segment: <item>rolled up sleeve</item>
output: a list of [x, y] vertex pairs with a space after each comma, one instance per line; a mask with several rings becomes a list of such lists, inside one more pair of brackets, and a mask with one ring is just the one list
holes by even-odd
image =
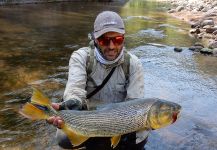
[[143, 98], [144, 96], [144, 73], [141, 61], [135, 56], [133, 55], [131, 55], [130, 64], [130, 71], [129, 80], [129, 84], [127, 88], [127, 95], [126, 99]]
[[86, 63], [88, 52], [88, 48], [82, 48], [78, 50], [73, 52], [73, 53], [71, 56], [69, 63], [69, 68], [68, 79], [64, 93], [63, 99], [65, 101], [73, 99], [75, 99], [81, 102], [82, 105], [83, 103], [86, 98], [86, 93], [87, 93], [85, 89], [86, 87], [87, 76], [86, 71]]

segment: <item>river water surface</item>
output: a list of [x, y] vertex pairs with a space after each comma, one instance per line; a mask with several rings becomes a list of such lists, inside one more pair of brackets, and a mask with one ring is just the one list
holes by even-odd
[[[126, 45], [127, 49], [139, 57], [143, 63], [145, 84], [145, 97], [152, 97], [163, 98], [180, 104], [183, 108], [179, 120], [174, 124], [165, 128], [151, 132], [148, 142], [146, 146], [147, 150], [155, 149], [158, 150], [191, 149], [199, 150], [197, 149], [208, 150], [217, 149], [217, 83], [217, 61], [216, 57], [206, 56], [190, 52], [187, 47], [191, 46], [196, 41], [188, 36], [189, 25], [183, 22], [170, 17], [166, 14], [167, 5], [149, 1], [141, 0], [130, 0], [132, 1], [106, 2], [73, 2], [42, 4], [35, 4], [0, 7], [0, 99], [0, 149], [60, 149], [57, 144], [54, 138], [55, 132], [55, 128], [46, 124], [45, 122], [33, 122], [20, 116], [17, 112], [21, 105], [27, 101], [31, 95], [31, 90], [30, 85], [36, 86], [43, 90], [52, 100], [53, 102], [57, 102], [61, 99], [67, 79], [68, 63], [71, 53], [75, 50], [83, 46], [88, 46], [88, 41], [87, 34], [91, 32], [93, 28], [93, 23], [96, 16], [101, 10], [112, 10], [117, 12], [123, 17], [126, 27]], [[183, 51], [179, 54], [172, 49], [176, 46], [182, 47]]]

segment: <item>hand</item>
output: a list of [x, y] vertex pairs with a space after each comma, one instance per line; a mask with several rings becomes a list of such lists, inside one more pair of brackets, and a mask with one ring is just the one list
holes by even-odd
[[55, 126], [60, 129], [63, 127], [64, 122], [62, 118], [58, 116], [52, 116], [51, 118], [50, 116], [47, 120], [47, 121], [49, 124], [53, 124]]
[[[47, 121], [49, 124], [53, 124], [55, 126], [60, 129], [63, 127], [64, 122], [62, 118], [58, 116], [51, 116], [53, 117], [49, 117], [47, 120]], [[55, 110], [59, 110], [60, 106], [60, 104], [58, 103], [53, 103], [51, 104], [52, 106]]]

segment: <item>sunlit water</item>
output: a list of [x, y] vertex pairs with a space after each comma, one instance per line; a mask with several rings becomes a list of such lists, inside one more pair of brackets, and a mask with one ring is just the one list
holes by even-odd
[[[155, 97], [162, 98], [179, 103], [183, 108], [179, 120], [173, 125], [151, 132], [146, 148], [149, 150], [154, 149], [162, 150], [169, 149], [217, 149], [217, 108], [217, 58], [193, 53], [186, 48], [196, 41], [188, 36], [189, 25], [170, 17], [166, 14], [167, 6], [164, 4], [139, 0], [125, 2], [78, 2], [29, 5], [7, 6], [0, 8], [0, 78], [1, 88], [0, 95], [1, 99], [0, 104], [0, 149], [59, 149], [54, 138], [55, 132], [55, 128], [46, 124], [46, 122], [32, 122], [19, 115], [17, 111], [21, 105], [27, 101], [31, 95], [31, 90], [30, 85], [34, 85], [42, 89], [55, 103], [61, 99], [67, 79], [68, 62], [72, 52], [77, 49], [88, 44], [87, 34], [92, 31], [94, 18], [101, 10], [113, 10], [119, 13], [123, 17], [126, 27], [127, 32], [126, 37], [126, 47], [140, 58], [143, 64], [145, 77], [145, 97]], [[174, 46], [179, 46], [183, 48], [183, 52], [179, 53], [173, 51]]]

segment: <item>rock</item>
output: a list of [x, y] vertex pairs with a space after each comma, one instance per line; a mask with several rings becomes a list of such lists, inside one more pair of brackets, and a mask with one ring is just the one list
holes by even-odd
[[217, 41], [211, 41], [213, 42], [209, 43], [208, 48], [215, 49], [213, 48], [217, 48]]
[[217, 1], [214, 1], [212, 4], [212, 8], [215, 8], [217, 5]]
[[197, 46], [192, 46], [188, 48], [190, 49], [188, 50], [191, 50], [195, 52], [199, 52], [201, 50], [197, 48], [200, 48]]
[[206, 33], [212, 33], [217, 30], [217, 29], [213, 27], [209, 27], [207, 28], [206, 29]]
[[217, 11], [217, 6], [214, 6], [216, 7], [212, 7], [214, 8], [211, 10], [216, 11]]
[[195, 46], [191, 46], [190, 48], [189, 46], [189, 50], [195, 51], [194, 50], [196, 49]]
[[200, 53], [205, 54], [213, 54], [213, 50], [209, 48], [204, 48], [200, 50]]
[[176, 52], [182, 52], [183, 49], [180, 47], [175, 47], [174, 50]]
[[184, 8], [183, 6], [178, 6], [176, 9], [177, 12], [179, 12], [185, 9]]
[[[206, 12], [204, 17], [211, 17], [211, 16], [217, 16], [216, 12], [217, 13], [217, 9], [215, 10], [215, 8], [209, 10]], [[217, 7], [216, 7], [217, 8]]]
[[203, 44], [199, 42], [197, 42], [193, 45], [195, 46], [199, 46], [203, 48], [204, 48]]
[[204, 35], [203, 33], [203, 38], [209, 39], [213, 39], [214, 37], [212, 34], [206, 33]]
[[205, 7], [202, 5], [195, 10], [200, 11]]
[[169, 13], [173, 13], [177, 11], [174, 9], [172, 9], [167, 12]]
[[206, 7], [205, 7], [200, 11], [205, 12], [207, 12], [209, 9]]
[[216, 30], [211, 34], [216, 35], [217, 35], [217, 30]]
[[200, 22], [196, 22], [196, 23], [191, 24], [191, 28], [199, 28], [200, 26]]
[[199, 46], [195, 46], [195, 51], [199, 51], [205, 47]]
[[211, 28], [213, 26], [209, 25], [205, 25], [204, 27], [203, 25], [203, 29]]
[[201, 22], [201, 25], [202, 27], [208, 25], [212, 25], [213, 26], [214, 25], [214, 21], [212, 20], [205, 20]]
[[198, 34], [197, 38], [200, 39], [202, 39], [204, 34], [205, 33], [201, 33], [199, 34]]
[[217, 57], [217, 48], [214, 48], [213, 51], [213, 56]]
[[188, 32], [190, 32], [190, 34], [196, 34], [194, 33], [199, 34], [200, 33], [200, 29], [198, 28], [194, 28], [196, 29], [192, 29]]

